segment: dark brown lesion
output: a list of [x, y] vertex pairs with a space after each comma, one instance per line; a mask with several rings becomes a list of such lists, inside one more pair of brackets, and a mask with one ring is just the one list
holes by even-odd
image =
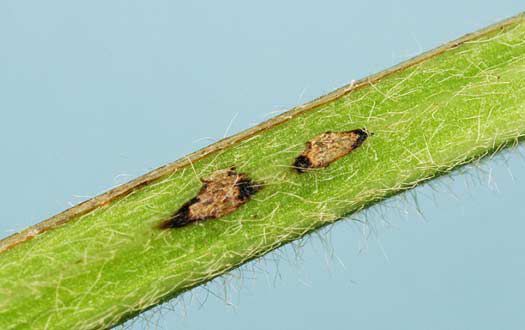
[[329, 131], [321, 134], [315, 137], [306, 143], [306, 148], [294, 161], [293, 166], [298, 173], [303, 173], [311, 169], [326, 167], [340, 158], [345, 156], [363, 144], [370, 134], [366, 129], [356, 129], [351, 131], [335, 132]]
[[190, 223], [203, 220], [220, 218], [233, 212], [248, 201], [255, 194], [260, 190], [261, 185], [256, 183], [246, 173], [238, 173], [234, 167], [228, 169], [216, 171], [209, 177], [201, 181], [203, 185], [196, 197], [192, 198], [187, 202], [172, 216], [159, 226], [164, 229], [182, 227]]

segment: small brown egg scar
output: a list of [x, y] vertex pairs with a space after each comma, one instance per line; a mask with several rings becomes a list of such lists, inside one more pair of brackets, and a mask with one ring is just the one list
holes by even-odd
[[351, 131], [335, 132], [329, 131], [321, 134], [315, 137], [306, 143], [306, 148], [294, 161], [293, 166], [297, 172], [304, 173], [310, 169], [323, 168], [328, 166], [335, 161], [345, 156], [360, 146], [371, 134], [364, 129], [356, 129]]

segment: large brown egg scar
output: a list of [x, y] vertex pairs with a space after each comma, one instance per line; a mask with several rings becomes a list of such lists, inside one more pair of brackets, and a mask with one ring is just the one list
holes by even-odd
[[209, 177], [202, 180], [203, 184], [197, 196], [191, 199], [187, 202], [167, 220], [162, 223], [160, 227], [165, 229], [181, 227], [193, 222], [223, 217], [233, 212], [248, 201], [260, 188], [260, 185], [253, 182], [247, 174], [243, 173], [237, 173], [236, 169], [233, 167], [228, 169], [216, 171]]

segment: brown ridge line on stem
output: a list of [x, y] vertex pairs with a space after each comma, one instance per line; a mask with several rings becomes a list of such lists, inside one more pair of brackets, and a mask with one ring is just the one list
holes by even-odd
[[337, 99], [353, 91], [370, 85], [388, 76], [426, 61], [449, 50], [453, 49], [467, 42], [515, 24], [519, 24], [525, 18], [525, 14], [521, 13], [515, 16], [472, 33], [467, 34], [457, 39], [432, 50], [426, 52], [383, 71], [349, 84], [305, 104], [297, 106], [286, 112], [258, 125], [230, 137], [221, 140], [215, 143], [178, 160], [160, 167], [125, 184], [119, 186], [70, 208], [50, 218], [0, 240], [0, 253], [5, 251], [44, 232], [62, 225], [75, 218], [86, 214], [97, 208], [104, 206], [116, 199], [124, 197], [135, 191], [176, 171], [213, 153], [254, 136], [268, 129], [284, 123], [301, 114]]

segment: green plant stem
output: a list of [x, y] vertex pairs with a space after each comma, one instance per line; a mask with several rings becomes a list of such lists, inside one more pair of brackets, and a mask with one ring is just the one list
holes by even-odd
[[[87, 329], [111, 327], [186, 290], [201, 284], [314, 230], [397, 193], [510, 145], [517, 144], [525, 132], [525, 17], [521, 15], [443, 46], [391, 69], [343, 88], [231, 138], [227, 139], [106, 193], [0, 242], [0, 329], [26, 328]], [[158, 225], [196, 195], [201, 186], [200, 178], [232, 165], [265, 186], [250, 201], [230, 215], [171, 230], [159, 230]], [[291, 167], [294, 159], [304, 148], [305, 142], [322, 132], [348, 130], [364, 128], [374, 133], [360, 148], [326, 168], [298, 175]]]

